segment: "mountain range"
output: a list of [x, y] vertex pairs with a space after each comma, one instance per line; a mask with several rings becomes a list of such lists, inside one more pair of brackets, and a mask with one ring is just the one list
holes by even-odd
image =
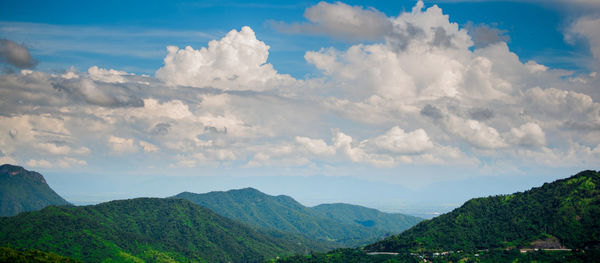
[[[185, 192], [169, 198], [142, 198], [114, 201], [88, 206], [72, 206], [50, 189], [41, 175], [13, 165], [2, 165], [0, 169], [1, 207], [13, 207], [10, 213], [19, 215], [0, 218], [0, 259], [23, 262], [58, 262], [66, 260], [88, 262], [380, 262], [472, 262], [596, 262], [600, 254], [600, 172], [587, 171], [522, 192], [471, 199], [455, 210], [429, 220], [398, 214], [391, 214], [360, 206], [345, 204], [325, 204], [312, 207], [305, 207], [287, 195], [271, 196], [252, 188], [200, 194]], [[51, 205], [37, 211], [25, 211], [37, 209], [47, 203]], [[326, 250], [343, 246], [351, 248], [339, 248], [326, 252]], [[365, 243], [377, 238], [375, 243]]]
[[504, 195], [476, 198], [472, 199], [450, 212], [429, 220], [425, 220], [406, 231], [360, 248], [337, 249], [326, 253], [316, 253], [306, 256], [300, 255], [274, 260], [274, 262], [420, 262], [428, 261], [437, 262], [598, 262], [600, 256], [600, 175], [597, 171], [583, 171], [573, 176], [522, 192]]
[[274, 196], [265, 194], [253, 188], [197, 194], [184, 192], [172, 197], [185, 199], [210, 209], [221, 215], [259, 227], [292, 233], [303, 234], [312, 238], [333, 242], [341, 246], [353, 246], [364, 245], [386, 236], [404, 231], [423, 219], [401, 214], [384, 213], [377, 210], [355, 205], [343, 204], [330, 204], [308, 207], [302, 205], [292, 198], [284, 195]]
[[91, 206], [49, 206], [39, 211], [25, 212], [13, 217], [0, 217], [0, 246], [22, 249], [35, 249], [52, 252], [86, 262], [98, 262], [109, 260], [120, 262], [162, 261], [183, 262], [260, 262], [269, 258], [296, 253], [304, 253], [314, 249], [308, 244], [303, 244], [301, 239], [275, 237], [267, 232], [261, 231], [217, 214], [208, 209], [181, 199], [140, 198], [136, 199], [113, 201]]

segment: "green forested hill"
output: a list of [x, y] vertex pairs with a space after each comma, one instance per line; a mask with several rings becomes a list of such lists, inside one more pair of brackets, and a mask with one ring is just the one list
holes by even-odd
[[453, 211], [430, 220], [424, 221], [409, 230], [365, 247], [369, 251], [396, 251], [400, 252], [415, 251], [472, 250], [517, 247], [556, 247], [563, 246], [569, 248], [600, 248], [600, 174], [595, 171], [584, 171], [572, 177], [545, 184], [541, 187], [514, 194], [472, 199]]
[[138, 199], [113, 201], [97, 205], [80, 207], [68, 206], [51, 206], [39, 211], [22, 213], [14, 217], [0, 218], [0, 246], [22, 249], [36, 249], [55, 253], [87, 262], [115, 261], [120, 262], [231, 262], [257, 262], [277, 256], [306, 252], [308, 248], [294, 240], [276, 238], [222, 216], [186, 200], [175, 199], [140, 198]]
[[0, 247], [0, 262], [15, 263], [77, 263], [81, 261], [79, 261], [62, 256], [51, 253], [44, 252], [37, 250], [32, 250], [20, 251], [5, 247]]
[[[221, 215], [256, 226], [293, 233], [298, 233], [322, 240], [332, 241], [343, 246], [353, 246], [362, 245], [382, 237], [395, 230], [363, 225], [353, 220], [340, 219], [339, 210], [331, 209], [333, 216], [327, 214], [329, 206], [314, 209], [304, 206], [288, 196], [270, 196], [252, 188], [222, 192], [212, 192], [204, 194], [196, 194], [187, 192], [181, 193], [173, 197], [186, 199], [212, 210]], [[361, 223], [368, 224], [370, 219], [374, 222], [379, 219], [364, 216]], [[347, 218], [359, 218], [354, 214], [349, 214]]]
[[70, 204], [53, 191], [47, 184], [43, 176], [36, 172], [28, 171], [21, 167], [5, 164], [0, 167], [0, 216], [12, 216], [21, 212], [38, 210], [50, 205], [64, 205]]
[[374, 229], [395, 233], [399, 233], [415, 225], [424, 219], [397, 213], [385, 213], [378, 210], [361, 206], [341, 203], [337, 203], [335, 204], [323, 204], [310, 208], [312, 210], [323, 217], [348, 224], [357, 224]]

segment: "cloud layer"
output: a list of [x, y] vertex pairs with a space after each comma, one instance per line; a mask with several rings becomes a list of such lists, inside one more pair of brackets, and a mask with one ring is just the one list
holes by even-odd
[[[70, 167], [92, 165], [102, 158], [121, 161], [148, 160], [144, 165], [186, 169], [192, 167], [255, 168], [264, 167], [301, 168], [312, 173], [322, 173], [350, 165], [387, 169], [408, 165], [464, 166], [474, 169], [502, 169], [502, 163], [512, 163], [516, 166], [545, 166], [592, 167], [600, 164], [600, 105], [594, 91], [600, 83], [595, 73], [578, 74], [545, 66], [533, 61], [522, 62], [500, 35], [489, 28], [461, 28], [437, 6], [426, 7], [420, 0], [412, 10], [391, 18], [376, 10], [339, 3], [320, 3], [306, 10], [307, 23], [284, 25], [279, 29], [324, 34], [337, 38], [372, 41], [352, 45], [344, 49], [329, 47], [305, 52], [305, 60], [321, 72], [317, 77], [298, 79], [280, 73], [268, 62], [269, 46], [258, 38], [250, 27], [232, 30], [220, 39], [210, 41], [206, 47], [168, 47], [163, 67], [158, 69], [154, 77], [94, 66], [82, 72], [72, 69], [58, 74], [28, 70], [0, 75], [0, 160], [42, 167]], [[595, 55], [596, 37], [590, 28], [597, 21], [583, 18], [574, 24], [569, 34], [587, 39]]]

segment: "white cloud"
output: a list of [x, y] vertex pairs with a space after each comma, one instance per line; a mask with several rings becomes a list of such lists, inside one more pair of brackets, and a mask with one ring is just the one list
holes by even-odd
[[512, 143], [512, 144], [529, 147], [540, 147], [546, 145], [546, 139], [545, 134], [539, 125], [534, 123], [527, 123], [517, 128], [512, 128], [508, 136], [508, 141]]
[[451, 115], [449, 115], [448, 118], [443, 120], [442, 123], [449, 133], [462, 139], [476, 147], [483, 148], [501, 148], [508, 146], [495, 128], [489, 126], [482, 122], [469, 119], [465, 119]]
[[594, 102], [590, 96], [580, 93], [552, 88], [543, 90], [537, 86], [526, 91], [525, 96], [528, 102], [533, 103], [536, 108], [549, 115], [557, 115], [562, 113], [569, 114], [569, 113], [582, 114], [589, 112], [596, 113], [600, 108], [600, 104]]
[[52, 154], [59, 155], [64, 155], [70, 152], [71, 150], [70, 146], [64, 145], [59, 145], [52, 143], [41, 143], [36, 146], [40, 149]]
[[400, 154], [417, 154], [429, 150], [434, 147], [434, 146], [424, 129], [418, 129], [411, 132], [405, 132], [402, 128], [395, 126], [383, 135], [377, 137], [372, 140], [373, 144], [379, 149]]
[[573, 42], [579, 37], [583, 38], [587, 41], [589, 45], [594, 58], [597, 60], [597, 63], [600, 62], [600, 33], [598, 29], [600, 26], [600, 17], [585, 16], [577, 19], [568, 29], [565, 36], [567, 40]]
[[327, 145], [325, 141], [318, 139], [313, 139], [306, 137], [296, 136], [295, 139], [296, 142], [301, 149], [315, 155], [328, 156], [335, 155], [336, 151], [335, 147]]
[[133, 153], [137, 152], [138, 148], [135, 144], [135, 143], [134, 139], [130, 138], [124, 138], [113, 136], [111, 135], [107, 140], [111, 149], [114, 153], [120, 154]]
[[282, 22], [278, 23], [274, 23], [275, 28], [281, 32], [290, 33], [319, 34], [324, 34], [335, 37], [353, 40], [379, 40], [391, 30], [392, 25], [389, 19], [382, 13], [372, 8], [364, 8], [360, 6], [351, 6], [340, 2], [336, 2], [332, 4], [325, 2], [319, 2], [317, 5], [307, 8], [304, 15], [311, 23], [302, 23], [286, 24]]
[[333, 139], [334, 144], [337, 148], [342, 150], [351, 161], [356, 162], [364, 162], [369, 163], [376, 166], [389, 167], [393, 166], [395, 164], [395, 160], [390, 155], [380, 154], [368, 153], [364, 150], [365, 144], [364, 142], [359, 143], [358, 145], [354, 145], [352, 137], [348, 135], [341, 132], [337, 132]]
[[[142, 151], [166, 158], [153, 165], [169, 165], [176, 168], [206, 166], [311, 168], [353, 166], [395, 167], [405, 165], [435, 165], [486, 166], [488, 162], [508, 163], [522, 159], [542, 165], [566, 158], [568, 165], [598, 164], [600, 138], [600, 104], [594, 101], [598, 80], [596, 73], [575, 74], [530, 61], [525, 63], [501, 41], [473, 49], [471, 37], [436, 6], [424, 9], [421, 1], [414, 8], [395, 17], [387, 18], [377, 11], [338, 3], [320, 3], [307, 11], [307, 18], [322, 30], [347, 38], [362, 39], [385, 35], [381, 43], [357, 44], [342, 50], [330, 48], [306, 52], [305, 59], [323, 73], [320, 77], [299, 81], [279, 73], [268, 63], [269, 47], [257, 39], [250, 27], [235, 30], [199, 49], [170, 47], [163, 67], [156, 72], [157, 78], [94, 66], [83, 72], [73, 69], [57, 74], [29, 70], [0, 76], [0, 160], [30, 162], [36, 166], [73, 167], [93, 163], [96, 158], [134, 158], [127, 155]], [[374, 31], [361, 35], [364, 26]], [[377, 26], [388, 23], [392, 26], [386, 29]]]
[[[91, 79], [98, 81], [106, 82], [111, 83], [123, 83], [127, 80], [122, 76], [133, 75], [133, 74], [122, 71], [112, 69], [108, 69], [98, 68], [97, 66], [93, 66], [88, 69], [88, 73]], [[69, 78], [74, 77], [71, 75], [67, 75], [64, 77]]]
[[245, 26], [239, 31], [233, 30], [220, 40], [210, 41], [207, 48], [196, 50], [189, 46], [183, 49], [172, 46], [167, 47], [168, 53], [164, 60], [164, 66], [156, 72], [156, 77], [172, 85], [184, 85], [198, 87], [213, 87], [231, 90], [259, 90], [271, 89], [290, 84], [295, 80], [288, 75], [278, 74], [271, 64], [267, 63], [269, 46], [257, 39], [254, 32], [250, 27]]

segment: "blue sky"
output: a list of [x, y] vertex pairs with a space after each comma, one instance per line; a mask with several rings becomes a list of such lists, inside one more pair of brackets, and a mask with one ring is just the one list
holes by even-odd
[[[352, 44], [348, 41], [331, 39], [326, 36], [284, 35], [274, 30], [269, 21], [299, 22], [304, 20], [304, 9], [314, 5], [319, 1], [275, 1], [266, 3], [249, 1], [171, 1], [167, 3], [160, 1], [110, 1], [99, 3], [84, 1], [61, 1], [56, 2], [38, 1], [7, 1], [0, 12], [3, 22], [35, 23], [43, 25], [29, 25], [30, 29], [17, 32], [2, 32], [3, 36], [27, 44], [40, 58], [40, 67], [46, 69], [66, 69], [75, 65], [85, 68], [95, 65], [111, 68], [128, 69], [136, 73], [153, 73], [162, 63], [166, 45], [187, 46], [204, 46], [209, 41], [222, 36], [230, 30], [246, 25], [251, 27], [257, 35], [271, 46], [269, 60], [281, 72], [300, 78], [315, 71], [303, 60], [304, 52], [327, 46], [343, 47]], [[509, 40], [511, 50], [519, 55], [523, 60], [536, 59], [547, 65], [583, 71], [582, 66], [573, 60], [591, 55], [589, 49], [582, 43], [571, 44], [564, 41], [563, 30], [578, 12], [557, 5], [550, 5], [513, 1], [508, 2], [494, 1], [458, 1], [442, 2], [436, 1], [427, 4], [437, 3], [453, 21], [464, 27], [469, 23], [489, 25], [504, 31]], [[43, 51], [36, 52], [36, 48], [45, 41], [58, 41], [66, 36], [75, 45], [95, 47], [94, 43], [105, 45], [108, 50], [119, 48], [122, 52], [107, 58], [105, 52], [99, 53], [90, 49], [73, 52], [69, 50], [57, 50], [50, 54]], [[393, 3], [386, 1], [370, 1], [367, 5], [357, 0], [346, 4], [373, 7], [389, 16], [396, 16], [402, 11], [411, 9], [416, 1], [400, 1]], [[54, 30], [62, 30], [43, 36], [32, 35], [31, 31], [44, 25], [52, 25]], [[150, 36], [134, 36], [140, 32], [156, 32]], [[160, 36], [170, 30], [178, 36]], [[83, 35], [74, 34], [74, 30], [83, 30], [87, 33]], [[140, 45], [145, 52], [139, 52]], [[124, 44], [124, 40], [131, 44]]]
[[271, 194], [288, 194], [309, 205], [327, 202], [352, 202], [382, 209], [417, 214], [445, 212], [471, 197], [524, 190], [587, 169], [596, 169], [600, 163], [600, 98], [598, 69], [600, 65], [600, 4], [595, 1], [374, 1], [364, 2], [272, 1], [3, 1], [0, 5], [0, 124], [0, 160], [42, 172], [56, 191], [77, 204], [140, 196], [170, 196], [182, 191], [202, 192], [252, 186]]

